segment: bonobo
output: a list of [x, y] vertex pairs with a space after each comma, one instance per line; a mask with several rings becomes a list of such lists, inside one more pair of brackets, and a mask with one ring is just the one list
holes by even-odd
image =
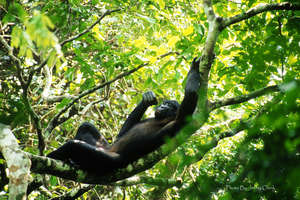
[[156, 105], [157, 101], [153, 92], [147, 92], [143, 94], [142, 100], [131, 113], [126, 120], [118, 135], [115, 143], [111, 145], [105, 139], [91, 123], [84, 123], [80, 126], [74, 139], [69, 141], [59, 148], [48, 155], [48, 157], [64, 161], [70, 161], [84, 170], [102, 175], [109, 173], [118, 168], [122, 168], [135, 161], [147, 154], [153, 151], [162, 145], [167, 137], [174, 137], [186, 123], [186, 118], [193, 114], [197, 104], [199, 83], [200, 82], [199, 63], [200, 61], [195, 58], [192, 63], [188, 74], [184, 98], [181, 104], [176, 101], [167, 100], [157, 107], [155, 113], [155, 117], [143, 120], [141, 119], [147, 108], [152, 105]]

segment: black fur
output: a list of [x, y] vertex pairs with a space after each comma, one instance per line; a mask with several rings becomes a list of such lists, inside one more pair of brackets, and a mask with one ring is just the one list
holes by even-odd
[[178, 102], [174, 100], [164, 100], [162, 104], [157, 107], [156, 106], [155, 117], [157, 119], [163, 119], [171, 117], [176, 117], [176, 115], [177, 111], [180, 106]]
[[125, 167], [130, 163], [153, 151], [163, 144], [166, 137], [173, 137], [186, 123], [186, 117], [192, 115], [197, 105], [199, 82], [200, 82], [199, 65], [199, 60], [194, 59], [187, 77], [187, 83], [185, 89], [185, 95], [181, 105], [176, 101], [165, 100], [161, 105], [156, 108], [155, 117], [143, 120], [141, 119], [146, 110], [149, 106], [157, 104], [156, 98], [153, 92], [147, 92], [143, 94], [143, 99], [135, 109], [131, 113], [126, 120], [118, 135], [115, 143], [110, 145], [92, 124], [88, 123], [84, 123], [80, 126], [74, 139], [69, 141], [59, 148], [48, 155], [48, 157], [65, 161], [70, 161], [83, 169], [102, 175], [110, 172], [115, 169]]

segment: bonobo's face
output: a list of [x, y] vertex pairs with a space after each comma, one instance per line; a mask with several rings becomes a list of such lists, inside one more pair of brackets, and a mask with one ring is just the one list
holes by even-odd
[[178, 109], [179, 109], [179, 103], [177, 101], [171, 100], [165, 100], [164, 102], [157, 107], [156, 106], [155, 117], [157, 119], [162, 119], [170, 117], [175, 117]]

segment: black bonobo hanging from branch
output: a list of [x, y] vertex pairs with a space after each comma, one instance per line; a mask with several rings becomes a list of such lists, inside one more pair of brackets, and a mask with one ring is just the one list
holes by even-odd
[[84, 170], [102, 175], [109, 173], [116, 169], [125, 167], [130, 163], [138, 159], [155, 150], [162, 145], [167, 137], [174, 137], [186, 124], [187, 117], [192, 115], [197, 105], [198, 94], [197, 94], [200, 82], [199, 65], [200, 60], [195, 58], [192, 63], [188, 74], [184, 98], [181, 104], [176, 101], [170, 100], [166, 100], [156, 108], [155, 117], [143, 120], [141, 119], [148, 107], [158, 103], [154, 93], [150, 91], [143, 94], [143, 99], [131, 113], [126, 120], [118, 135], [115, 143], [109, 144], [105, 139], [92, 124], [85, 122], [80, 126], [74, 139], [69, 141], [59, 148], [47, 155], [48, 157], [64, 161], [70, 161]]

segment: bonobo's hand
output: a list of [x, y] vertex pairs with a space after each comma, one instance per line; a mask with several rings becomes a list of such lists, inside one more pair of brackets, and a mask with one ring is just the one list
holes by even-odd
[[199, 71], [200, 58], [195, 57], [192, 62], [191, 66], [191, 70], [196, 70], [198, 73]]
[[147, 91], [149, 92], [145, 92], [143, 95], [143, 99], [142, 101], [145, 105], [149, 106], [158, 104], [155, 94], [151, 91]]

